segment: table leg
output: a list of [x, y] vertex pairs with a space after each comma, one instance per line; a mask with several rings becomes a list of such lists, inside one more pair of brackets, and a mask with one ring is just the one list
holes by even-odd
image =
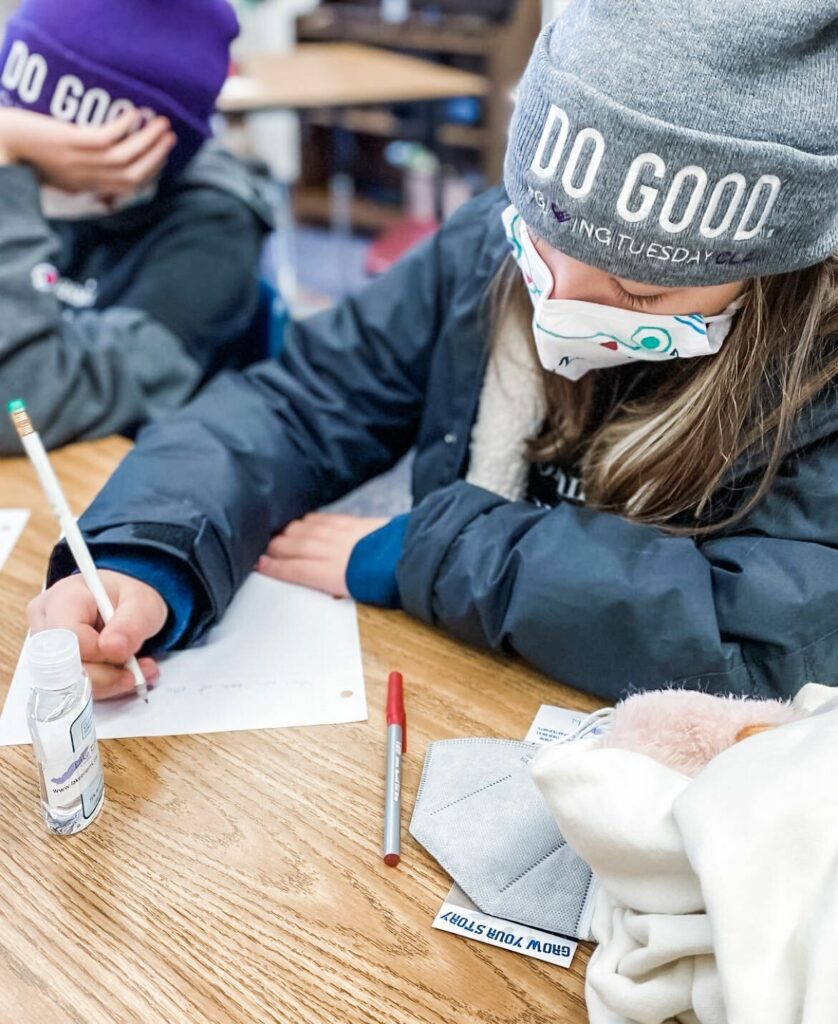
[[338, 280], [341, 298], [349, 292], [349, 269], [352, 258], [351, 248], [352, 234], [352, 205], [355, 191], [352, 171], [355, 146], [351, 133], [344, 127], [342, 111], [337, 110], [335, 114], [335, 126], [333, 136], [333, 168], [329, 180], [330, 202], [330, 226], [339, 263]]

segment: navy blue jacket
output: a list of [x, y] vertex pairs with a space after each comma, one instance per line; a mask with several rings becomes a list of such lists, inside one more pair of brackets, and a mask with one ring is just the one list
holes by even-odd
[[[469, 443], [487, 358], [488, 333], [485, 291], [507, 251], [500, 218], [507, 197], [495, 190], [464, 207], [439, 233], [352, 299], [291, 329], [279, 361], [220, 376], [180, 414], [147, 428], [81, 523], [99, 562], [134, 560], [138, 575], [167, 587], [191, 593], [189, 620], [176, 628], [180, 644], [192, 643], [217, 619], [276, 531], [386, 469], [415, 444], [414, 499], [396, 574], [401, 601], [406, 611], [472, 644], [519, 654], [554, 678], [613, 700], [630, 688], [654, 688], [670, 683], [740, 694], [790, 695], [807, 681], [838, 682], [838, 400], [834, 390], [820, 397], [798, 426], [796, 447], [766, 498], [728, 533], [694, 541], [564, 500], [551, 510], [505, 500], [465, 482]], [[746, 497], [757, 478], [764, 454], [752, 451], [736, 463], [725, 482], [725, 494]], [[73, 569], [65, 549], [56, 549], [51, 580]]]

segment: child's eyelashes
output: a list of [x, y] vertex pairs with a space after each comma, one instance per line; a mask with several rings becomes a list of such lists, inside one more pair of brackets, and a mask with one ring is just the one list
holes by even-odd
[[627, 304], [633, 308], [644, 309], [648, 308], [663, 300], [665, 293], [661, 293], [650, 295], [637, 295], [625, 290], [615, 278], [611, 280], [621, 301]]

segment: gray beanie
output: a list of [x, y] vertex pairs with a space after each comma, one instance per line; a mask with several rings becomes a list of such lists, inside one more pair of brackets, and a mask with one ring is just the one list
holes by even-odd
[[669, 286], [707, 285], [785, 272], [815, 264], [838, 248], [838, 0], [576, 0], [540, 34], [520, 87], [505, 163], [505, 183], [510, 199], [535, 232], [563, 253], [626, 279]]

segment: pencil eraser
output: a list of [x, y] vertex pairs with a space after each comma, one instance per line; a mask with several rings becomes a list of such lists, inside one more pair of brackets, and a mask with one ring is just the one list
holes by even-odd
[[10, 414], [25, 410], [25, 404], [22, 399], [14, 399], [8, 403], [7, 410]]

